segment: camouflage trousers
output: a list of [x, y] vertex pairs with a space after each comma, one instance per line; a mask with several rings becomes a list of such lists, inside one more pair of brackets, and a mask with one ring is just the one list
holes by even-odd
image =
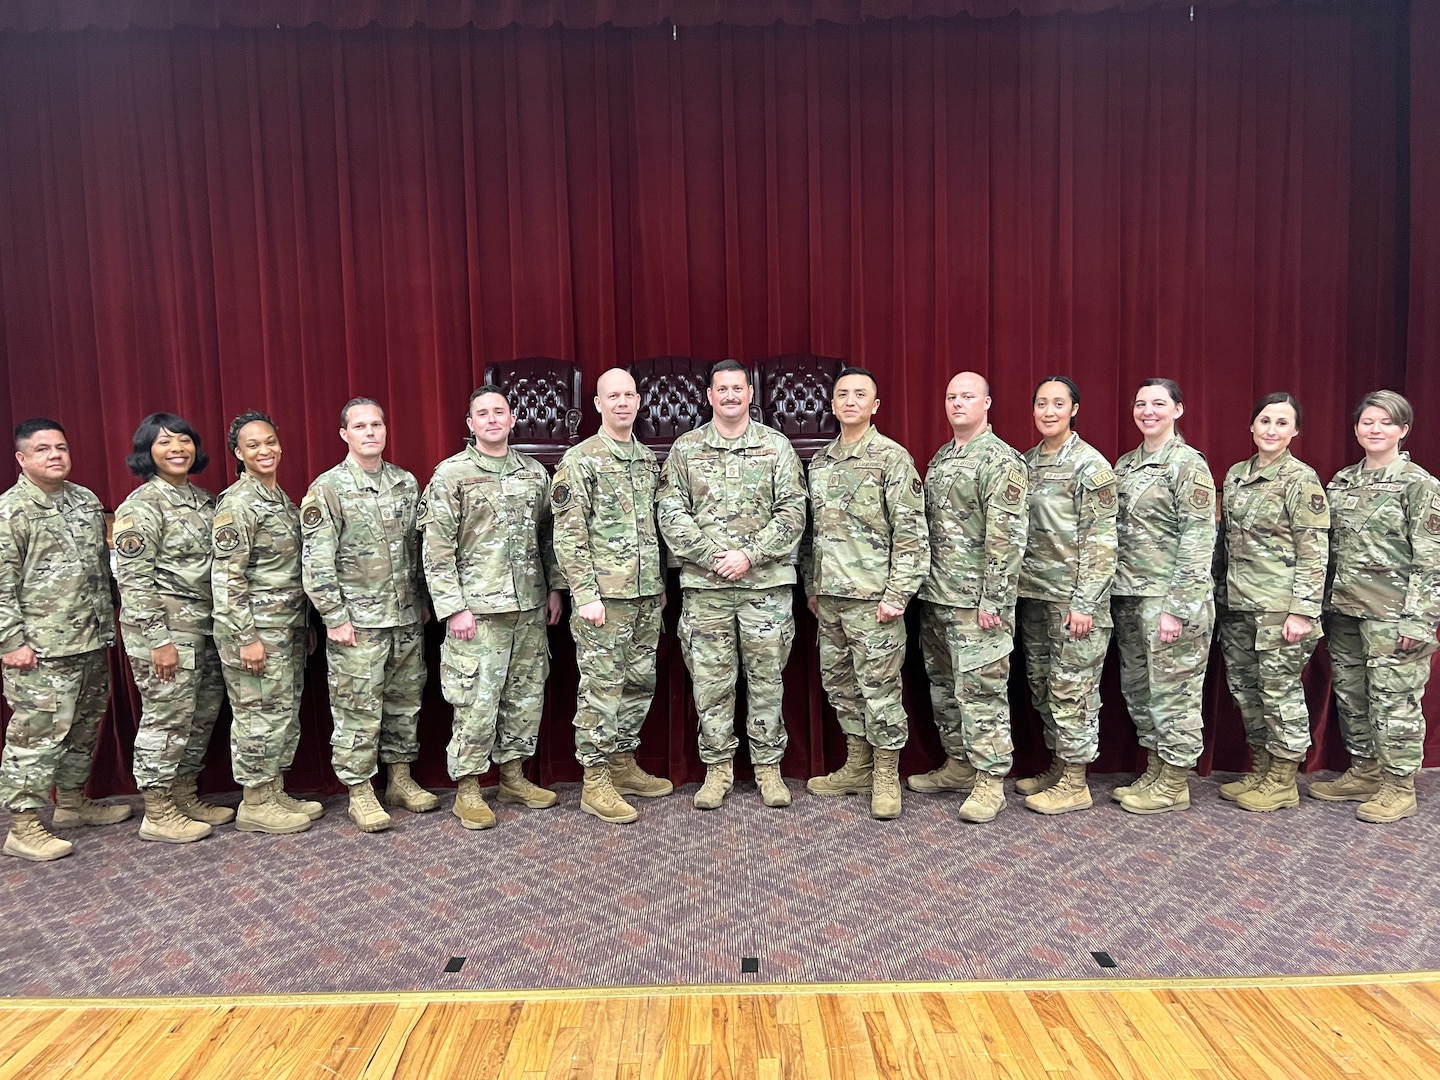
[[1042, 721], [1045, 744], [1057, 760], [1065, 764], [1089, 764], [1098, 758], [1100, 682], [1112, 629], [1095, 624], [1085, 638], [1073, 638], [1063, 622], [1071, 609], [1067, 604], [1023, 597], [1018, 604], [1019, 629], [1024, 648], [1026, 673], [1032, 699]]
[[733, 760], [739, 744], [734, 725], [737, 680], [742, 661], [748, 690], [746, 728], [752, 764], [779, 764], [788, 742], [782, 715], [783, 671], [789, 656], [795, 632], [792, 585], [767, 589], [727, 588], [686, 590], [677, 630], [683, 655], [691, 676], [699, 726], [699, 755], [706, 765]]
[[308, 626], [256, 628], [257, 637], [266, 647], [265, 671], [258, 675], [242, 670], [238, 643], [218, 640], [222, 669], [232, 710], [231, 745], [232, 770], [235, 781], [245, 787], [259, 786], [275, 779], [292, 763], [300, 738], [299, 712], [307, 656]]
[[122, 637], [142, 703], [142, 712], [134, 743], [133, 773], [138, 790], [168, 790], [177, 777], [196, 777], [201, 772], [215, 723], [225, 696], [224, 681], [216, 645], [209, 635], [170, 631], [170, 637], [180, 660], [171, 681], [163, 682], [155, 675], [151, 660], [151, 646], [138, 629], [122, 625]]
[[907, 636], [903, 616], [883, 625], [877, 618], [878, 601], [847, 599], [820, 595], [818, 603], [820, 671], [822, 686], [836, 712], [842, 732], [862, 738], [878, 749], [900, 750], [908, 739], [908, 720], [903, 703], [901, 672], [905, 656]]
[[332, 763], [338, 779], [348, 787], [369, 780], [378, 772], [377, 759], [387, 764], [414, 762], [419, 754], [417, 727], [421, 698], [427, 677], [422, 623], [416, 622], [407, 626], [387, 628], [354, 628], [355, 644], [349, 647], [326, 639], [327, 679], [332, 719]]
[[1008, 682], [1013, 639], [1009, 626], [990, 631], [979, 627], [978, 609], [949, 607], [926, 602], [921, 615], [920, 644], [929, 683], [934, 718], [946, 756], [970, 763], [977, 770], [1002, 777], [1010, 771], [1013, 755], [1008, 692]]
[[1319, 620], [1315, 620], [1311, 634], [1295, 644], [1284, 641], [1282, 630], [1289, 613], [1219, 610], [1217, 630], [1225, 665], [1227, 686], [1241, 713], [1248, 745], [1265, 750], [1276, 758], [1301, 762], [1311, 744], [1309, 714], [1301, 678], [1321, 635]]
[[107, 650], [99, 649], [71, 656], [39, 659], [37, 666], [27, 672], [8, 667], [3, 668], [3, 692], [12, 711], [0, 764], [0, 802], [13, 811], [40, 809], [49, 803], [51, 787], [63, 790], [81, 789], [88, 779], [97, 742], [98, 730], [109, 700], [110, 682]]
[[1433, 637], [1416, 650], [1401, 652], [1397, 622], [1362, 619], [1332, 611], [1326, 616], [1325, 629], [1331, 660], [1333, 683], [1343, 740], [1352, 757], [1377, 759], [1384, 770], [1393, 775], [1406, 776], [1421, 768], [1426, 727], [1421, 704], [1431, 671], [1431, 657], [1438, 648]]
[[1166, 597], [1124, 596], [1112, 598], [1112, 613], [1120, 667], [1120, 686], [1140, 743], [1174, 767], [1193, 768], [1197, 763], [1203, 748], [1202, 696], [1214, 620], [1214, 603], [1208, 602], [1195, 621], [1185, 625], [1178, 640], [1167, 644], [1159, 639], [1159, 620], [1166, 603]]
[[641, 729], [654, 695], [658, 643], [662, 625], [659, 596], [629, 600], [605, 598], [605, 624], [598, 628], [571, 612], [570, 625], [575, 644], [579, 681], [577, 707], [574, 720], [577, 760], [586, 768], [604, 764], [608, 755], [633, 751], [639, 746]]
[[441, 648], [441, 689], [454, 711], [452, 736], [447, 748], [447, 766], [450, 777], [457, 780], [486, 773], [492, 760], [497, 763], [528, 759], [535, 754], [543, 709], [545, 681], [550, 667], [544, 607], [533, 610], [474, 616], [476, 635], [467, 642], [447, 634]]

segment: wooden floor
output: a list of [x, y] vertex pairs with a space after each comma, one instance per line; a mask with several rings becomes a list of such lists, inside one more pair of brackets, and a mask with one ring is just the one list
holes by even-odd
[[1213, 1078], [1440, 1077], [1440, 975], [1406, 975], [1344, 980], [1262, 980], [1245, 983], [891, 984], [876, 986], [718, 988], [702, 993], [562, 991], [527, 994], [347, 995], [286, 998], [0, 1002], [0, 1078], [21, 1077], [411, 1078], [670, 1077], [696, 1078], [1105, 1077]]

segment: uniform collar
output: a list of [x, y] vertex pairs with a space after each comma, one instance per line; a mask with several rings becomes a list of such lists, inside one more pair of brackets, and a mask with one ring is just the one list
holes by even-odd
[[597, 433], [607, 447], [612, 456], [624, 460], [639, 460], [644, 456], [642, 446], [638, 438], [634, 434], [632, 429], [631, 439], [627, 442], [621, 442], [608, 435], [602, 427]]
[[837, 437], [832, 443], [828, 456], [837, 460], [842, 460], [859, 456], [868, 450], [870, 444], [878, 434], [878, 429], [872, 424], [861, 438], [850, 444], [845, 443], [842, 437]]
[[1177, 432], [1158, 450], [1147, 457], [1143, 442], [1137, 450], [1136, 455], [1137, 464], [1144, 466], [1167, 464], [1178, 449], [1187, 445], [1183, 437]]
[[277, 484], [275, 488], [269, 488], [246, 471], [239, 479], [240, 483], [249, 485], [264, 500], [268, 502], [283, 502], [286, 497], [281, 487]]
[[520, 468], [520, 463], [513, 448], [508, 448], [505, 457], [493, 457], [478, 450], [477, 446], [472, 442], [466, 447], [466, 454], [474, 465], [483, 471], [503, 475], [516, 471]]
[[752, 417], [741, 434], [732, 439], [728, 439], [719, 433], [712, 420], [705, 423], [700, 429], [704, 443], [708, 446], [719, 449], [732, 449], [747, 448], [757, 444], [755, 433], [756, 423]]
[[192, 507], [198, 505], [204, 501], [204, 497], [193, 482], [188, 483], [184, 488], [179, 488], [157, 475], [152, 477], [147, 482], [157, 488], [170, 503], [179, 506]]
[[974, 447], [981, 446], [987, 441], [987, 437], [993, 437], [993, 426], [987, 423], [984, 428], [962, 446], [958, 445], [953, 436], [947, 446], [952, 452], [950, 456], [963, 457], [968, 456]]
[[61, 490], [53, 495], [47, 493], [22, 473], [17, 480], [17, 487], [33, 502], [48, 509], [56, 509], [63, 498], [69, 481], [62, 482]]
[[1240, 484], [1247, 484], [1273, 480], [1291, 458], [1288, 449], [1268, 465], [1263, 467], [1257, 467], [1258, 454], [1252, 456], [1249, 460], [1249, 469], [1239, 479]]
[[[1080, 436], [1072, 430], [1071, 434], [1055, 454], [1053, 458], [1042, 463], [1047, 466], [1057, 466], [1065, 463], [1074, 450], [1080, 443]], [[1037, 465], [1045, 453], [1043, 440], [1033, 449], [1034, 459]]]

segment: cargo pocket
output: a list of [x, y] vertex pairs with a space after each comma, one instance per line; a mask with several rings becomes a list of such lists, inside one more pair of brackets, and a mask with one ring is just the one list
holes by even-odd
[[332, 707], [361, 712], [375, 712], [380, 708], [380, 696], [374, 675], [374, 667], [368, 650], [357, 646], [338, 646], [327, 650], [327, 683]]
[[462, 653], [457, 650], [447, 649], [442, 652], [441, 673], [441, 687], [443, 696], [452, 706], [461, 707], [473, 705], [478, 697], [480, 659], [478, 655]]

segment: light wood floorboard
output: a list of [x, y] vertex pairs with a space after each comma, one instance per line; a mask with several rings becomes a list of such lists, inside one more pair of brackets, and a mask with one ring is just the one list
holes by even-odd
[[275, 998], [0, 1002], [0, 1078], [142, 1077], [153, 1080], [245, 1077], [390, 1080], [472, 1077], [496, 1080], [559, 1078], [618, 1080], [940, 1080], [954, 1077], [992, 1080], [1254, 1078], [1297, 1080], [1440, 1076], [1440, 979], [1420, 974], [1357, 980], [1266, 980], [1256, 983], [977, 984], [724, 988], [678, 993], [657, 990], [413, 995], [407, 994]]

